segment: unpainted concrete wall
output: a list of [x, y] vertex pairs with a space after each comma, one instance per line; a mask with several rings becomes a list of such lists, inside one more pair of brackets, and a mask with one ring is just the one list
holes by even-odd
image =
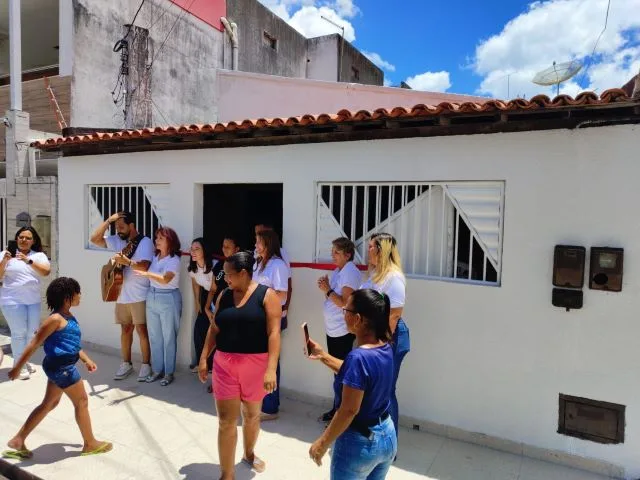
[[[135, 22], [137, 26], [149, 29], [150, 57], [153, 61], [151, 79], [152, 123], [157, 124], [174, 124], [215, 121], [217, 116], [215, 104], [215, 69], [224, 67], [223, 59], [226, 40], [223, 33], [211, 27], [172, 3], [161, 0], [147, 0]], [[123, 106], [114, 105], [111, 93], [116, 81], [121, 64], [119, 54], [113, 52], [113, 45], [126, 34], [125, 25], [130, 23], [139, 5], [138, 0], [74, 0], [74, 75], [72, 88], [71, 125], [78, 126], [120, 128], [124, 126]]]
[[[239, 40], [239, 70], [243, 71], [290, 77], [304, 78], [306, 74], [306, 63], [307, 53], [306, 38], [263, 5], [255, 0], [227, 0], [227, 14], [229, 19], [237, 23]], [[264, 39], [265, 31], [277, 40], [277, 47], [274, 51]]]
[[[341, 82], [349, 82], [370, 85], [375, 85], [382, 86], [384, 82], [384, 76], [383, 71], [372, 62], [350, 43], [345, 40], [342, 61], [342, 73], [339, 80]], [[359, 79], [354, 79], [352, 75], [353, 73], [353, 68], [357, 69], [359, 73]], [[336, 40], [340, 50], [339, 40]]]
[[338, 65], [339, 51], [334, 37], [325, 37], [312, 38], [307, 40], [307, 56], [308, 60], [307, 71], [307, 78], [310, 79], [336, 82], [338, 78]]

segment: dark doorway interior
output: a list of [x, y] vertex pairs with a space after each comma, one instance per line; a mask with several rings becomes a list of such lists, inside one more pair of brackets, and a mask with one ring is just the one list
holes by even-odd
[[224, 237], [230, 234], [235, 236], [240, 244], [241, 249], [253, 250], [255, 242], [254, 227], [257, 223], [271, 223], [280, 237], [282, 237], [283, 193], [283, 184], [210, 184], [204, 186], [203, 223], [203, 233], [216, 254], [221, 254], [221, 248]]

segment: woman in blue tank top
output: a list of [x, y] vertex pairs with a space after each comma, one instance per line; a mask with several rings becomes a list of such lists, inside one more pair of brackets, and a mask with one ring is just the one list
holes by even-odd
[[93, 435], [88, 407], [88, 398], [76, 364], [81, 359], [90, 373], [97, 369], [96, 365], [81, 348], [81, 334], [78, 322], [70, 311], [71, 307], [79, 305], [81, 295], [79, 282], [71, 278], [61, 277], [54, 280], [49, 286], [46, 293], [47, 303], [52, 313], [43, 323], [33, 339], [25, 349], [20, 358], [15, 360], [14, 366], [9, 372], [9, 378], [14, 381], [19, 375], [22, 368], [40, 345], [44, 345], [45, 357], [43, 361], [43, 369], [48, 378], [47, 388], [42, 403], [34, 409], [21, 429], [7, 444], [12, 449], [2, 453], [5, 458], [22, 459], [30, 458], [33, 454], [26, 446], [26, 438], [35, 428], [58, 404], [63, 393], [69, 397], [75, 407], [75, 416], [84, 441], [82, 455], [90, 455], [109, 452], [112, 448], [112, 443], [97, 440]]
[[390, 413], [394, 376], [393, 348], [389, 343], [391, 336], [389, 325], [390, 307], [389, 297], [372, 289], [360, 289], [352, 293], [343, 309], [348, 331], [355, 334], [357, 347], [348, 353], [344, 361], [336, 358], [323, 351], [318, 343], [309, 340], [310, 359], [319, 360], [335, 373], [334, 386], [336, 413], [325, 431], [312, 445], [309, 452], [311, 458], [319, 465], [328, 448], [334, 443], [331, 461], [331, 480], [380, 480], [385, 478], [396, 454], [397, 448], [396, 432]]

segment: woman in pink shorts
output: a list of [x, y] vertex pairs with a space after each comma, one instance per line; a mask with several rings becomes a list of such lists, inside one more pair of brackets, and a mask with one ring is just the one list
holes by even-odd
[[276, 372], [280, 348], [280, 329], [281, 307], [280, 301], [273, 290], [252, 280], [254, 257], [248, 252], [239, 252], [227, 258], [224, 264], [225, 278], [229, 287], [220, 294], [217, 300], [214, 321], [209, 329], [199, 364], [199, 377], [204, 384], [207, 379], [207, 359], [215, 346], [213, 366], [213, 389], [219, 421], [218, 448], [221, 466], [221, 480], [234, 479], [235, 450], [237, 442], [237, 419], [242, 413], [244, 446], [243, 462], [257, 472], [265, 471], [265, 463], [255, 455], [254, 450], [260, 430], [260, 414], [263, 397], [276, 389]]

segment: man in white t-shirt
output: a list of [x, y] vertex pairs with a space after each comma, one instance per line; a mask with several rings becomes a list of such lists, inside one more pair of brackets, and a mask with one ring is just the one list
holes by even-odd
[[[288, 255], [285, 249], [281, 245], [280, 250], [280, 258], [284, 261], [287, 266], [288, 270], [288, 282], [287, 299], [285, 303], [282, 307], [283, 313], [283, 317], [287, 316], [292, 294], [292, 270], [290, 264], [290, 260]], [[254, 228], [255, 235], [262, 231], [267, 230], [274, 230], [273, 226], [269, 223], [257, 223]], [[255, 251], [254, 252], [254, 257], [258, 257]]]
[[[146, 299], [149, 288], [149, 282], [147, 278], [135, 275], [133, 270], [147, 271], [153, 258], [155, 251], [153, 243], [149, 238], [139, 234], [136, 228], [134, 215], [128, 212], [119, 212], [112, 215], [95, 230], [90, 239], [91, 243], [99, 247], [106, 248], [117, 252], [112, 259], [123, 268], [123, 284], [116, 303], [115, 312], [115, 323], [121, 325], [121, 341], [122, 363], [114, 376], [114, 380], [121, 380], [129, 376], [133, 371], [131, 356], [134, 328], [138, 334], [143, 363], [139, 372], [138, 381], [143, 382], [151, 374], [150, 359], [150, 348], [146, 322]], [[129, 243], [133, 244], [127, 250], [134, 246], [134, 255], [122, 253]], [[104, 236], [115, 222], [116, 235]]]

